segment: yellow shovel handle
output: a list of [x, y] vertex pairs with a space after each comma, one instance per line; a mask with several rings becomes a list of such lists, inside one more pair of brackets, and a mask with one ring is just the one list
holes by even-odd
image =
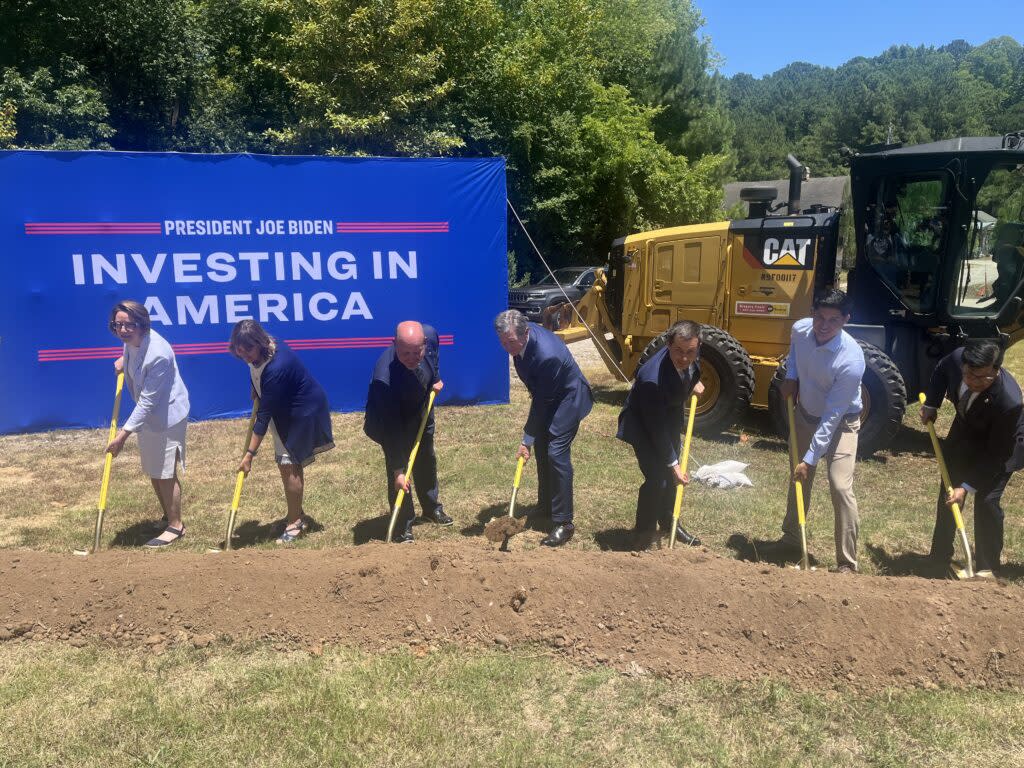
[[[934, 452], [938, 461], [944, 489], [948, 495], [952, 493], [952, 484], [948, 470], [934, 426], [934, 421], [928, 421], [927, 426]], [[974, 576], [972, 556], [959, 504], [952, 504], [951, 509], [964, 551], [967, 566], [966, 570], [969, 577]], [[919, 395], [919, 402], [923, 408], [926, 402], [926, 395], [922, 391]]]
[[[224, 549], [230, 551], [236, 514], [238, 510], [245, 477], [245, 473], [239, 469], [237, 475], [226, 527]], [[254, 396], [242, 454], [243, 459], [249, 448], [260, 403], [259, 396]]]
[[[940, 469], [940, 473], [944, 488], [948, 494], [952, 492], [952, 485], [951, 480], [941, 447], [941, 445], [937, 437], [933, 421], [929, 421], [927, 427], [932, 444]], [[955, 522], [958, 529], [964, 529], [964, 525], [961, 512], [959, 505], [953, 504], [952, 509]], [[923, 392], [919, 394], [919, 403], [924, 407], [926, 400], [926, 396]]]
[[513, 488], [516, 489], [520, 486], [521, 478], [525, 462], [524, 457], [519, 457], [517, 461], [516, 471], [514, 475]]
[[[696, 394], [691, 394], [684, 444], [682, 460], [680, 466], [683, 476], [687, 474], [690, 449], [692, 438], [695, 414], [697, 409], [697, 398]], [[673, 512], [672, 528], [670, 534], [669, 549], [674, 548], [677, 525], [681, 514], [681, 510], [684, 493], [684, 486], [680, 483], [676, 488]]]
[[[422, 416], [415, 442], [411, 452], [405, 473], [407, 481], [411, 475], [428, 419], [436, 397], [436, 392], [432, 389]], [[405, 492], [404, 488], [399, 490], [392, 512], [386, 538], [387, 543], [391, 542], [394, 528], [398, 513], [404, 500]]]
[[[117, 374], [114, 405], [108, 435], [107, 445], [113, 441], [117, 434], [117, 423], [124, 381], [124, 375], [123, 371]], [[113, 457], [108, 451], [105, 456], [104, 468], [102, 477], [98, 508], [105, 511], [107, 499], [112, 461]]]

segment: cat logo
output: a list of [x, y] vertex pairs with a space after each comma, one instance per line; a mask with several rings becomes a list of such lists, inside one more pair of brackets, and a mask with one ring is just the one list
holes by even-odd
[[762, 264], [768, 269], [808, 269], [813, 268], [813, 251], [811, 238], [765, 238], [762, 253]]

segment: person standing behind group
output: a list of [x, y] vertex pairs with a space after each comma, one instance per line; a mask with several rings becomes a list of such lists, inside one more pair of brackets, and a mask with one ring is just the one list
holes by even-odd
[[927, 388], [926, 401], [920, 412], [922, 423], [934, 421], [944, 398], [954, 404], [956, 415], [944, 443], [944, 454], [953, 488], [950, 496], [940, 487], [930, 556], [941, 569], [948, 569], [954, 552], [955, 523], [950, 507], [955, 502], [962, 508], [969, 493], [974, 494], [974, 521], [977, 576], [991, 578], [999, 571], [1004, 539], [1004, 514], [1000, 500], [1013, 472], [1024, 467], [1024, 408], [1021, 388], [1010, 373], [1002, 368], [1003, 350], [992, 340], [973, 339], [942, 359], [934, 371]]
[[564, 342], [551, 332], [527, 320], [517, 309], [499, 313], [495, 320], [495, 328], [503, 349], [512, 356], [515, 370], [531, 394], [531, 405], [517, 457], [529, 460], [532, 451], [536, 452], [538, 481], [538, 507], [542, 514], [550, 516], [554, 527], [542, 541], [542, 545], [555, 547], [565, 544], [574, 535], [573, 494], [573, 468], [571, 460], [571, 445], [581, 422], [591, 411], [593, 402], [590, 386]]
[[251, 385], [259, 404], [250, 443], [238, 470], [247, 473], [268, 429], [272, 435], [276, 461], [282, 478], [287, 506], [285, 528], [276, 541], [280, 543], [292, 543], [310, 527], [303, 510], [304, 484], [304, 468], [315, 460], [316, 455], [334, 447], [328, 400], [324, 391], [287, 344], [270, 336], [255, 320], [247, 319], [237, 323], [232, 330], [229, 347], [231, 353], [249, 365]]
[[438, 498], [437, 463], [433, 441], [435, 426], [433, 409], [425, 426], [411, 478], [405, 477], [406, 467], [431, 391], [439, 393], [443, 387], [439, 371], [439, 338], [435, 328], [415, 321], [403, 321], [397, 326], [393, 344], [381, 354], [376, 364], [368, 393], [365, 411], [364, 432], [382, 447], [384, 455], [389, 508], [393, 507], [400, 489], [406, 491], [394, 540], [399, 543], [412, 542], [415, 514], [410, 492], [410, 479], [415, 486], [423, 518], [443, 526], [451, 525], [454, 521], [445, 512]]
[[137, 434], [142, 470], [149, 477], [163, 512], [163, 531], [144, 545], [150, 548], [164, 547], [183, 537], [186, 531], [181, 516], [181, 486], [178, 474], [178, 464], [184, 473], [187, 422], [190, 406], [188, 393], [177, 366], [174, 352], [169, 343], [152, 328], [149, 313], [143, 305], [135, 301], [127, 300], [116, 305], [111, 312], [109, 328], [124, 343], [123, 354], [114, 363], [115, 372], [124, 372], [128, 390], [135, 402], [133, 411], [106, 450], [116, 458], [131, 434]]
[[[690, 481], [680, 465], [681, 433], [685, 422], [684, 411], [693, 392], [701, 393], [699, 355], [700, 325], [691, 321], [679, 321], [666, 331], [666, 344], [639, 368], [618, 420], [617, 437], [633, 446], [644, 481], [638, 493], [634, 534], [638, 548], [645, 549], [653, 544], [657, 528], [664, 535], [669, 534], [672, 526], [675, 488]], [[698, 547], [701, 541], [679, 525], [675, 536], [684, 544]]]
[[[865, 358], [859, 343], [843, 329], [851, 317], [851, 303], [843, 291], [829, 289], [814, 298], [812, 317], [797, 321], [792, 327], [785, 379], [781, 387], [781, 396], [796, 398], [796, 430], [798, 453], [802, 458], [792, 475], [802, 482], [805, 509], [809, 512], [811, 487], [817, 467], [822, 460], [826, 463], [835, 517], [834, 528], [837, 570], [842, 573], [856, 572], [859, 517], [853, 482], [862, 404], [861, 383], [865, 369]], [[780, 545], [786, 559], [798, 559], [800, 555], [800, 533], [794, 487], [791, 483]]]

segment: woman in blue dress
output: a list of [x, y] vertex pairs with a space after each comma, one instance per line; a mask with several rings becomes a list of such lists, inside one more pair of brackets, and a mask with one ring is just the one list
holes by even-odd
[[304, 467], [313, 462], [317, 454], [334, 447], [328, 400], [324, 391], [287, 344], [270, 336], [254, 319], [239, 321], [233, 328], [229, 345], [230, 352], [249, 365], [253, 391], [260, 401], [250, 443], [238, 470], [247, 474], [268, 430], [272, 435], [276, 461], [280, 471], [287, 503], [287, 513], [284, 531], [277, 539], [278, 543], [292, 543], [308, 529], [309, 523], [303, 512]]

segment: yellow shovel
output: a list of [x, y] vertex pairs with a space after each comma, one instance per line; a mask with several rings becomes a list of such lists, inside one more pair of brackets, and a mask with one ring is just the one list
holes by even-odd
[[[431, 390], [427, 404], [423, 414], [415, 442], [411, 452], [405, 474], [407, 481], [411, 478], [414, 464], [425, 428], [436, 396], [436, 391]], [[387, 532], [386, 542], [391, 544], [393, 531], [405, 494], [405, 488], [399, 490], [392, 512]]]
[[513, 518], [514, 514], [513, 514], [517, 496], [520, 485], [521, 477], [525, 461], [522, 457], [519, 457], [517, 463], [516, 469], [514, 477], [511, 498], [508, 511], [508, 516]]
[[[102, 535], [102, 531], [106, 507], [113, 454], [106, 452], [94, 533], [93, 554], [99, 549]], [[107, 444], [113, 441], [117, 434], [117, 424], [124, 381], [124, 374], [122, 370], [117, 376], [113, 409], [108, 436]], [[81, 555], [90, 554], [85, 550], [74, 550], [74, 554]]]
[[[691, 397], [684, 444], [683, 455], [680, 468], [684, 476], [687, 472], [690, 447], [692, 437], [695, 413], [697, 408], [697, 397], [694, 393]], [[677, 526], [680, 517], [685, 485], [677, 484], [674, 504], [672, 526], [670, 534], [669, 549], [674, 548]]]
[[[974, 575], [971, 551], [964, 525], [961, 511], [958, 504], [952, 504], [951, 509], [966, 557], [966, 568], [963, 575], [971, 579]], [[938, 461], [943, 484], [948, 496], [952, 491], [952, 486], [946, 463], [945, 463], [940, 444], [935, 431], [934, 421], [929, 421], [927, 426], [935, 454]], [[926, 400], [925, 393], [919, 393], [919, 402], [924, 407]]]
[[[239, 469], [237, 475], [230, 510], [228, 515], [224, 545], [224, 551], [229, 551], [231, 547], [231, 542], [244, 481], [245, 473]], [[258, 396], [254, 396], [253, 403], [243, 450], [243, 459], [249, 447], [259, 406], [260, 400]], [[211, 553], [219, 552], [219, 549], [210, 549]]]
[[[793, 479], [801, 538], [801, 570], [810, 571], [806, 537], [806, 522], [802, 481]], [[789, 427], [789, 446], [791, 462], [791, 472], [795, 470], [799, 462], [795, 421], [795, 411], [792, 397], [787, 397], [787, 407]]]

